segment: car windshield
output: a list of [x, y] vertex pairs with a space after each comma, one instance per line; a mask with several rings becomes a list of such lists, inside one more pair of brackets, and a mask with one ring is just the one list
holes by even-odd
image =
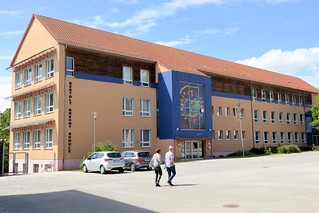
[[121, 156], [121, 154], [119, 153], [108, 153], [107, 156], [111, 158], [120, 158]]
[[138, 155], [138, 157], [149, 157], [150, 156], [150, 152], [139, 152]]

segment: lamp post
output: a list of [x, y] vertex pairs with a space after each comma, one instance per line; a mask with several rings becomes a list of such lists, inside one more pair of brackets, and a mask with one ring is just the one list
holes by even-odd
[[[240, 129], [241, 135], [240, 133], [241, 139], [242, 151], [243, 157], [245, 156], [244, 151], [243, 135], [242, 134], [242, 124], [241, 120], [242, 118], [242, 114], [241, 111], [238, 115], [238, 113], [236, 113], [236, 120], [239, 120], [240, 124]], [[238, 102], [236, 106], [236, 109], [238, 109], [238, 111], [241, 104], [241, 102]], [[239, 119], [238, 116], [239, 115]]]
[[94, 151], [95, 153], [96, 141], [96, 126], [97, 112], [93, 112], [94, 118]]

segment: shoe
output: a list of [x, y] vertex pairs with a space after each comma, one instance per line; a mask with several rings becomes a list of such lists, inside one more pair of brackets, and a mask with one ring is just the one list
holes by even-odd
[[161, 187], [161, 185], [160, 184], [156, 184], [156, 187]]
[[168, 183], [170, 186], [174, 186], [174, 184], [172, 184], [169, 180]]

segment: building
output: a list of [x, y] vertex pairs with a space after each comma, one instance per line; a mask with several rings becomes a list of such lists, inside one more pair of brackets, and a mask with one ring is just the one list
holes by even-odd
[[[18, 154], [10, 163], [12, 169], [15, 164], [20, 172], [28, 166], [30, 172], [35, 172], [77, 169], [82, 159], [92, 147], [94, 139], [94, 112], [97, 112], [96, 127], [96, 142], [112, 141], [119, 151], [134, 149], [140, 149], [154, 152], [157, 147], [166, 150], [169, 145], [174, 146], [177, 160], [210, 158], [242, 150], [242, 143], [246, 151], [254, 147], [289, 144], [304, 146], [312, 141], [310, 131], [307, 135], [305, 114], [309, 111], [318, 89], [298, 78], [251, 67], [185, 51], [106, 32], [38, 15], [33, 15], [11, 63], [12, 71], [12, 115], [10, 141], [10, 152]], [[18, 153], [28, 153], [28, 163]]]

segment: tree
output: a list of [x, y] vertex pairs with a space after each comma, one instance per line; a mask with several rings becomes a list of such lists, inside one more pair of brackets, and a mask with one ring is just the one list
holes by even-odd
[[[10, 125], [10, 123], [11, 109], [6, 109], [2, 114], [0, 111], [0, 139], [6, 139], [5, 146], [5, 153], [9, 153], [9, 149], [10, 129], [4, 129]], [[9, 156], [7, 155], [5, 155], [4, 164], [4, 169], [6, 173], [8, 171], [9, 163]], [[1, 155], [0, 157], [2, 157]]]
[[312, 105], [312, 110], [311, 108], [312, 114], [313, 121], [310, 124], [310, 126], [314, 127], [317, 130], [319, 130], [319, 95], [317, 96], [316, 97], [316, 101], [317, 103]]

